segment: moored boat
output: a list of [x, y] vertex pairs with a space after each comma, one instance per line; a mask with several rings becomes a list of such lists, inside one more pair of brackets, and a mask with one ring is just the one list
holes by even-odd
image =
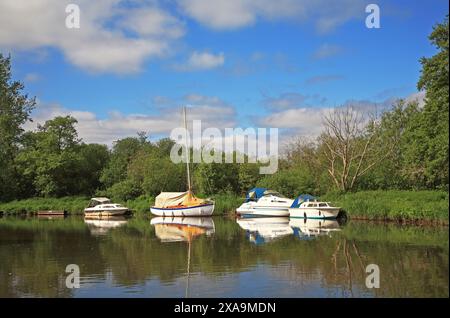
[[151, 213], [158, 216], [185, 217], [194, 216], [212, 216], [214, 209], [214, 202], [212, 201], [198, 198], [190, 191], [185, 192], [161, 192], [155, 199], [155, 205], [150, 208]]
[[289, 216], [289, 208], [295, 200], [290, 199], [275, 191], [269, 189], [263, 188], [253, 188], [247, 193], [245, 202], [238, 208], [236, 209], [236, 213], [243, 216], [275, 216], [284, 217]]
[[309, 195], [302, 195], [295, 199], [291, 207], [288, 209], [290, 217], [298, 218], [323, 219], [336, 219], [340, 211], [340, 207], [331, 206], [329, 202], [316, 201], [316, 198]]
[[107, 216], [118, 216], [126, 214], [130, 212], [128, 208], [123, 206], [119, 204], [111, 203], [110, 199], [103, 197], [98, 198], [92, 198], [88, 207], [84, 209], [85, 216], [94, 216], [98, 217]]
[[[191, 188], [191, 185], [188, 148], [186, 143], [186, 160], [187, 182], [187, 186], [188, 190], [185, 192], [161, 192], [155, 199], [155, 204], [150, 209], [151, 213], [158, 216], [186, 217], [187, 216], [191, 217], [198, 216], [210, 216], [213, 214], [215, 205], [214, 200], [197, 198], [194, 194]], [[185, 139], [187, 143], [187, 139], [186, 108], [183, 108], [184, 118], [184, 126], [186, 135]]]

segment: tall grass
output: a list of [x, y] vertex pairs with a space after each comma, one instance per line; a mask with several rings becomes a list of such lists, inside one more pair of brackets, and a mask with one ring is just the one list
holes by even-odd
[[125, 204], [126, 206], [134, 212], [141, 213], [149, 212], [149, 208], [154, 204], [154, 198], [155, 197], [142, 195], [134, 199], [130, 200], [128, 200]]
[[33, 213], [42, 210], [65, 210], [72, 214], [82, 214], [84, 209], [89, 203], [89, 198], [85, 197], [80, 197], [75, 196], [71, 197], [51, 198], [33, 198], [21, 200], [16, 200], [5, 203], [0, 203], [0, 210], [8, 214], [24, 214]]
[[374, 220], [417, 220], [436, 221], [440, 223], [448, 223], [449, 196], [447, 192], [441, 191], [427, 191], [429, 190], [415, 191], [392, 190], [384, 191], [378, 190], [376, 191], [363, 191], [352, 193], [329, 193], [321, 197], [322, 200], [330, 201], [335, 205], [342, 207], [347, 213], [350, 218], [362, 218]]
[[229, 193], [225, 193], [221, 194], [217, 194], [211, 197], [215, 201], [215, 204], [214, 215], [221, 215], [232, 214], [235, 212], [236, 208], [240, 206], [243, 202], [245, 198]]

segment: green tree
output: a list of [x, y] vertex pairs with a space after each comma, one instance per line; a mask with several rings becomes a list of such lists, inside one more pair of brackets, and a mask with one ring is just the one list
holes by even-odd
[[77, 147], [76, 151], [78, 160], [76, 169], [78, 173], [77, 182], [75, 186], [78, 190], [76, 194], [92, 195], [97, 189], [101, 188], [102, 185], [100, 181], [100, 177], [101, 173], [108, 162], [110, 154], [106, 145], [94, 144], [87, 144], [83, 143]]
[[0, 53], [0, 200], [3, 201], [12, 199], [20, 195], [19, 178], [17, 168], [14, 164], [15, 159], [19, 151], [21, 141], [24, 132], [22, 125], [30, 119], [30, 114], [35, 105], [35, 99], [23, 93], [24, 86], [21, 82], [12, 80], [10, 56], [6, 58]]
[[105, 168], [101, 173], [100, 180], [107, 188], [118, 182], [125, 180], [127, 177], [127, 169], [128, 165], [137, 152], [142, 149], [146, 147], [151, 147], [151, 144], [148, 142], [141, 135], [138, 137], [130, 137], [119, 140], [115, 142], [112, 151], [111, 155], [110, 160]]
[[448, 189], [449, 142], [449, 126], [448, 122], [449, 118], [449, 33], [448, 14], [443, 23], [440, 23], [435, 26], [429, 38], [432, 44], [437, 48], [438, 52], [433, 56], [429, 58], [423, 57], [420, 61], [422, 65], [421, 75], [417, 85], [419, 90], [425, 90], [426, 94], [425, 105], [416, 126], [412, 132], [409, 139], [411, 146], [408, 151], [407, 158], [410, 164], [416, 166], [417, 173], [422, 174], [427, 187], [435, 188], [444, 186]]
[[59, 196], [75, 194], [79, 191], [79, 185], [78, 170], [80, 158], [78, 157], [77, 152], [80, 140], [75, 129], [76, 119], [70, 116], [55, 118], [47, 121], [44, 125], [38, 127], [38, 131], [31, 138], [31, 145], [20, 153], [17, 159], [18, 164], [24, 167], [23, 173], [26, 177], [31, 178], [36, 189], [39, 194], [45, 196]]

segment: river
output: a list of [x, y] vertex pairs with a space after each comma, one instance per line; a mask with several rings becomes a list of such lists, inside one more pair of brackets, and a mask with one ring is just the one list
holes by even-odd
[[[129, 219], [91, 220], [73, 216], [64, 218], [32, 218], [6, 217], [0, 218], [0, 297], [449, 297], [449, 254], [448, 227], [423, 227], [353, 221], [342, 224], [338, 222], [282, 218], [235, 219], [222, 217], [173, 219], [167, 218], [134, 217]], [[79, 269], [79, 287], [75, 277]]]

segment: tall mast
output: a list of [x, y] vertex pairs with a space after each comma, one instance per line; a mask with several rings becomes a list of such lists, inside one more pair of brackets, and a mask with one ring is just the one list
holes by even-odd
[[186, 156], [187, 172], [187, 176], [188, 190], [190, 193], [191, 189], [190, 170], [189, 163], [189, 153], [190, 151], [188, 147], [187, 132], [186, 110], [186, 109], [185, 105], [183, 108], [184, 118], [185, 137]]

